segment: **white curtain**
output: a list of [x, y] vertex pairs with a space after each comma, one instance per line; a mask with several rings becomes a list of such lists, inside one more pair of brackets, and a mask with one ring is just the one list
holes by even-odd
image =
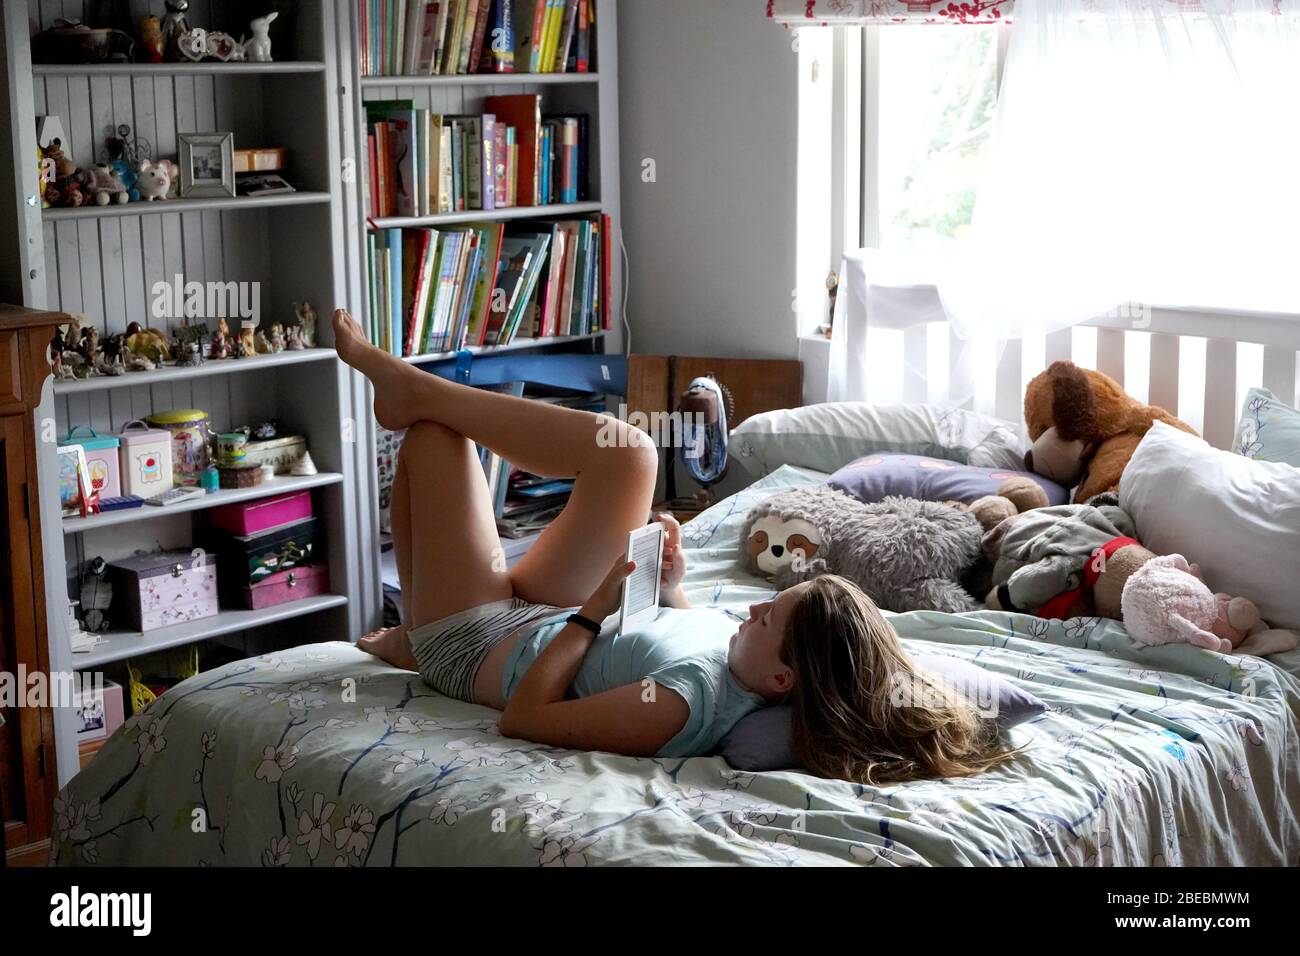
[[943, 303], [959, 337], [1003, 340], [1033, 329], [1050, 332], [1102, 314], [1137, 315], [1132, 303], [1300, 313], [1300, 105], [1300, 21], [1296, 4], [1275, 0], [1196, 0], [1177, 5], [1159, 0], [1017, 0], [993, 137], [969, 235], [939, 280]]

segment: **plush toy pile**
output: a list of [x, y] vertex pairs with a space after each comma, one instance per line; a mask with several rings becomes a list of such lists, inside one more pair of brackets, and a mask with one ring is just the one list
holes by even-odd
[[1213, 592], [1201, 578], [1199, 568], [1181, 555], [1158, 556], [1141, 545], [1133, 519], [1118, 505], [1119, 478], [1143, 435], [1158, 420], [1195, 435], [1195, 431], [1160, 408], [1133, 401], [1109, 376], [1058, 361], [1028, 384], [1024, 413], [1033, 444], [1025, 457], [1027, 468], [1074, 491], [1074, 504], [1051, 506], [1034, 478], [1010, 477], [992, 494], [970, 501], [924, 501], [897, 495], [866, 503], [832, 487], [803, 488], [774, 495], [754, 508], [745, 519], [743, 562], [749, 571], [771, 578], [779, 590], [828, 572], [853, 580], [882, 608], [898, 612], [920, 609], [960, 612], [984, 607], [1060, 619], [1090, 615], [1123, 620], [1136, 643], [1150, 645], [1183, 642], [1226, 653], [1267, 655], [1297, 647], [1298, 637], [1293, 631], [1270, 628], [1249, 598]]

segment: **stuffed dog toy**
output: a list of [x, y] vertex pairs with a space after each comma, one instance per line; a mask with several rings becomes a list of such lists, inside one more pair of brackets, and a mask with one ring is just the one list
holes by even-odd
[[1025, 456], [1026, 468], [1069, 488], [1078, 485], [1073, 500], [1080, 504], [1100, 493], [1118, 490], [1121, 474], [1143, 436], [1157, 420], [1192, 434], [1197, 432], [1159, 407], [1141, 404], [1126, 394], [1118, 383], [1102, 373], [1081, 368], [1068, 361], [1056, 361], [1030, 382], [1025, 393], [1024, 414], [1032, 446]]
[[778, 590], [832, 572], [852, 580], [883, 609], [899, 612], [922, 609], [958, 612], [977, 609], [975, 599], [957, 582], [978, 559], [983, 529], [974, 514], [940, 503], [893, 496], [869, 505], [830, 487], [819, 486], [778, 493], [759, 503], [745, 518], [742, 562], [749, 571], [772, 579]]

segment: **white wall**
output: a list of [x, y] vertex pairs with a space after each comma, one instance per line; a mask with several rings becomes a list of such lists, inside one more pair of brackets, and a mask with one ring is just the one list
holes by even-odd
[[[629, 259], [629, 318], [634, 352], [757, 358], [797, 358], [796, 317], [791, 307], [795, 276], [797, 54], [791, 49], [792, 33], [767, 21], [760, 0], [622, 0], [619, 5], [620, 106], [623, 234]], [[657, 182], [642, 182], [643, 160], [656, 161]]]

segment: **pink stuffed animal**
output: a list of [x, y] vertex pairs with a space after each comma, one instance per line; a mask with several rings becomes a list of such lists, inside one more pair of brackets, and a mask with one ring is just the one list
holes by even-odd
[[1121, 597], [1122, 617], [1131, 637], [1138, 643], [1152, 645], [1183, 642], [1224, 653], [1264, 655], [1289, 650], [1297, 646], [1297, 635], [1291, 631], [1270, 628], [1261, 620], [1257, 607], [1248, 599], [1212, 593], [1200, 578], [1199, 567], [1188, 563], [1181, 554], [1154, 557], [1134, 571], [1124, 585]]

